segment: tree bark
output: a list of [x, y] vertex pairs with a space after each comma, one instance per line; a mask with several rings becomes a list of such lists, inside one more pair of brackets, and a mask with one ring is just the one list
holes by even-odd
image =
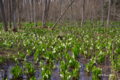
[[104, 27], [104, 0], [102, 0], [102, 27]]
[[83, 27], [84, 21], [84, 14], [85, 4], [85, 0], [83, 0], [82, 9], [82, 16], [81, 27]]
[[7, 24], [5, 18], [4, 7], [2, 6], [4, 6], [2, 2], [2, 0], [0, 0], [0, 6], [2, 18], [3, 23], [4, 27], [4, 31], [8, 31]]
[[110, 20], [111, 10], [111, 0], [109, 0], [109, 4], [108, 13], [107, 22], [108, 26], [110, 24]]
[[9, 14], [8, 12], [9, 16], [9, 26], [11, 29], [11, 0], [7, 0], [9, 1], [8, 4], [8, 8], [9, 12], [8, 10]]

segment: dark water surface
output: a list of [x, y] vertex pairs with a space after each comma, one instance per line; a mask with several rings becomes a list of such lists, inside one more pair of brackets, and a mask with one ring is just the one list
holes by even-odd
[[[8, 63], [0, 64], [0, 80], [2, 80], [2, 78], [5, 80], [5, 78], [8, 78], [8, 80], [31, 80], [30, 79], [31, 76], [26, 74], [23, 74], [22, 78], [18, 79], [12, 79], [13, 77], [13, 75], [11, 73], [11, 68], [16, 65], [15, 64], [11, 59]], [[80, 62], [80, 67], [81, 65], [80, 69], [79, 80], [92, 80], [92, 76], [93, 74], [92, 73], [88, 74], [86, 74], [85, 68], [85, 64], [89, 62], [89, 59], [87, 59], [83, 56], [78, 56], [80, 57], [76, 60]], [[35, 65], [34, 61], [34, 57], [32, 56], [31, 56], [27, 58], [27, 62], [31, 62], [34, 66], [35, 70], [35, 74], [34, 75], [37, 79], [38, 80], [42, 80], [41, 73], [42, 70], [41, 69], [40, 64], [36, 65]], [[60, 77], [60, 73], [59, 75], [60, 67], [59, 69], [60, 63], [60, 61], [56, 62], [58, 61], [55, 61], [55, 67], [56, 67], [53, 71], [52, 69], [52, 73], [51, 80], [61, 80]], [[107, 75], [111, 74], [110, 73], [110, 69], [109, 65], [110, 67], [110, 62], [108, 62], [107, 65], [106, 69], [107, 71]], [[99, 65], [99, 67], [100, 67], [104, 70], [102, 71], [104, 75], [105, 73], [104, 62], [103, 65]], [[19, 65], [22, 69], [22, 61], [20, 61]], [[103, 76], [102, 75], [101, 80], [105, 80], [105, 77]], [[107, 80], [108, 80], [109, 76], [106, 76]], [[46, 61], [43, 63], [46, 64]]]

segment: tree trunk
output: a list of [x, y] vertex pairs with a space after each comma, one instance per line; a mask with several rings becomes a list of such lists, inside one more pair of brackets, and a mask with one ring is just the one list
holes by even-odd
[[64, 0], [60, 0], [60, 15], [62, 15], [62, 4], [63, 2], [62, 1]]
[[102, 0], [102, 27], [104, 27], [104, 0]]
[[31, 23], [30, 22], [30, 12], [29, 5], [29, 3], [30, 5], [29, 0], [26, 0], [26, 12], [27, 22]]
[[6, 18], [6, 23], [8, 23], [8, 0], [5, 0], [5, 4], [6, 16], [5, 14]]
[[8, 6], [9, 14], [8, 12], [9, 16], [9, 26], [11, 29], [11, 0], [7, 0], [10, 2], [8, 2]]
[[46, 19], [47, 7], [47, 0], [44, 0], [44, 10], [43, 14], [42, 27], [44, 28], [46, 25]]
[[19, 30], [21, 28], [20, 23], [20, 14], [19, 3], [21, 1], [18, 0], [18, 5], [17, 3], [18, 7], [17, 6], [18, 10], [18, 22]]
[[109, 25], [110, 24], [110, 20], [111, 8], [111, 0], [109, 0], [109, 4], [108, 13], [107, 24]]
[[4, 9], [4, 5], [2, 0], [0, 0], [0, 7], [1, 13], [2, 17], [1, 15], [4, 27], [4, 31], [8, 31], [7, 26], [5, 15]]
[[50, 4], [50, 0], [48, 0], [47, 5], [46, 17], [46, 21], [48, 17], [49, 8]]
[[16, 0], [13, 0], [13, 30], [17, 31], [16, 30]]
[[2, 2], [2, 0], [0, 0], [0, 6], [2, 18], [3, 23], [4, 27], [4, 31], [8, 31], [7, 26], [7, 24], [5, 18], [4, 7], [2, 6], [4, 6]]
[[28, 3], [28, 8], [29, 12], [28, 10], [29, 14], [29, 23], [31, 23], [31, 0], [28, 0], [29, 5]]
[[27, 11], [28, 13], [27, 8], [28, 7], [27, 3], [28, 5], [27, 1], [28, 0], [26, 0], [25, 5], [25, 14], [26, 18], [25, 19], [27, 25], [28, 20], [28, 16]]
[[37, 26], [36, 21], [36, 0], [34, 0], [34, 22], [35, 26]]
[[91, 7], [91, 18], [90, 23], [93, 28], [94, 19], [95, 11], [95, 5], [92, 5], [96, 3], [93, 3], [97, 0], [92, 0], [90, 1], [91, 5], [90, 3]]
[[[72, 4], [71, 6], [70, 13], [71, 13], [70, 20], [72, 26], [73, 24], [73, 19], [72, 8]], [[72, 0], [69, 1], [72, 3]]]
[[33, 0], [31, 0], [31, 22], [34, 22], [33, 17], [34, 17], [33, 12]]
[[85, 0], [83, 0], [82, 9], [82, 16], [81, 27], [83, 27], [84, 21], [84, 14], [85, 4]]
[[[63, 0], [59, 0], [60, 2], [59, 1], [60, 5], [59, 3], [60, 7], [60, 15], [62, 15], [62, 6]], [[63, 20], [58, 21], [61, 23], [62, 21]]]
[[113, 13], [116, 14], [116, 0], [114, 0], [113, 7], [114, 5], [114, 8]]

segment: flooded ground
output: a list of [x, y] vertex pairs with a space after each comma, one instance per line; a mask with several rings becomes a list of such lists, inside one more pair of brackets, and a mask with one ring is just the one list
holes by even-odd
[[[14, 80], [16, 79], [12, 79], [13, 77], [13, 75], [11, 73], [11, 68], [16, 65], [15, 64], [12, 60], [8, 63], [5, 63], [1, 65], [0, 63], [0, 80], [2, 80], [3, 77], [4, 79], [8, 78], [8, 80]], [[92, 76], [92, 74], [88, 75], [86, 75], [85, 66], [84, 62], [83, 64], [82, 62], [82, 58], [79, 59], [81, 68], [80, 69], [80, 75], [79, 80], [91, 80]], [[41, 74], [41, 68], [39, 64], [37, 65], [35, 65], [34, 61], [34, 57], [28, 57], [27, 60], [27, 62], [32, 62], [33, 66], [34, 64], [35, 70], [36, 71], [34, 75], [37, 79], [37, 80], [41, 80], [42, 79]], [[52, 73], [51, 80], [61, 80], [59, 75], [60, 67], [59, 69], [60, 63], [60, 62], [55, 61], [55, 67], [56, 67], [53, 71], [52, 69]], [[24, 74], [22, 77], [24, 78], [18, 79], [17, 80], [29, 80], [30, 79], [30, 75]], [[19, 65], [22, 69], [22, 61], [20, 61]], [[44, 62], [45, 64], [47, 63], [45, 62]]]
[[[12, 79], [13, 77], [13, 75], [11, 73], [11, 68], [16, 65], [15, 64], [11, 59], [7, 64], [7, 62], [3, 64], [0, 64], [0, 80], [2, 80], [2, 78], [5, 80], [7, 78], [9, 79], [7, 80], [15, 80], [17, 79]], [[92, 73], [86, 74], [85, 68], [85, 64], [89, 62], [89, 59], [87, 59], [83, 56], [82, 55], [76, 60], [80, 62], [80, 67], [81, 65], [80, 69], [79, 74], [80, 72], [79, 76], [79, 80], [92, 80], [92, 75], [93, 75]], [[31, 62], [34, 66], [35, 68], [35, 72], [34, 76], [38, 79], [36, 80], [40, 80], [42, 79], [41, 74], [41, 68], [39, 64], [37, 65], [36, 66], [34, 62], [34, 58], [35, 57], [31, 56], [27, 58], [27, 62]], [[60, 61], [55, 61], [55, 67], [56, 67], [53, 71], [52, 69], [52, 73], [51, 80], [61, 80], [60, 77], [59, 73], [60, 69], [59, 67], [60, 65]], [[109, 77], [111, 68], [110, 67], [110, 63], [109, 58], [107, 58], [106, 71], [106, 80], [110, 80], [108, 79]], [[100, 65], [97, 65], [102, 68], [103, 75], [102, 73], [101, 77], [101, 80], [105, 80], [105, 63], [104, 63]], [[22, 78], [16, 80], [30, 80], [30, 77], [32, 76], [25, 74], [23, 74]], [[20, 61], [19, 65], [22, 69], [22, 61]], [[46, 64], [46, 61], [43, 63]], [[119, 75], [118, 78], [120, 75], [120, 74], [117, 75]]]

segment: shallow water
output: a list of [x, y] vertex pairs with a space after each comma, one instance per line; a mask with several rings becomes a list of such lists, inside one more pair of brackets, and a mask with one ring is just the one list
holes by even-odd
[[[9, 63], [5, 63], [2, 65], [0, 65], [1, 66], [0, 69], [0, 80], [2, 80], [2, 78], [5, 78], [3, 79], [8, 78], [8, 80], [16, 80], [11, 78], [13, 78], [13, 75], [11, 73], [11, 69], [14, 65], [15, 67], [15, 63], [11, 61]], [[41, 65], [37, 64], [39, 65], [35, 65], [34, 61], [34, 57], [30, 56], [32, 57], [28, 57], [27, 60], [27, 62], [31, 62], [34, 66], [35, 67], [35, 71], [36, 71], [34, 75], [37, 79], [37, 80], [41, 80], [42, 79], [41, 74], [41, 67], [38, 67]], [[53, 71], [52, 69], [52, 73], [51, 80], [61, 80], [59, 75], [60, 67], [59, 69], [60, 64], [60, 60], [59, 62], [55, 61], [55, 67], [56, 67]], [[85, 64], [81, 63], [80, 64], [81, 66], [80, 71], [80, 75], [79, 80], [91, 80], [92, 76], [93, 75], [88, 75], [90, 76], [86, 75], [84, 68], [85, 70]], [[29, 80], [30, 79], [30, 75], [24, 74], [23, 75], [21, 79], [16, 79], [19, 80]], [[19, 65], [22, 69], [22, 61], [20, 61]], [[45, 64], [47, 63], [45, 62], [44, 62]]]
[[[15, 64], [11, 59], [8, 63], [5, 63], [1, 65], [0, 63], [0, 80], [2, 80], [2, 78], [5, 80], [7, 78], [9, 79], [7, 80], [29, 80], [31, 76], [26, 74], [23, 74], [22, 78], [18, 79], [12, 79], [13, 77], [13, 75], [11, 73], [11, 68], [16, 65]], [[81, 65], [80, 69], [79, 74], [80, 72], [79, 76], [79, 80], [92, 80], [92, 76], [93, 74], [92, 73], [88, 74], [90, 75], [86, 74], [85, 68], [85, 64], [89, 62], [89, 59], [87, 59], [83, 56], [78, 56], [80, 57], [76, 60], [80, 62], [80, 67]], [[27, 59], [27, 62], [31, 62], [33, 65], [35, 69], [35, 73], [34, 76], [38, 79], [36, 80], [41, 80], [42, 79], [41, 74], [41, 69], [40, 64], [36, 65], [35, 65], [34, 61], [34, 57], [33, 56], [29, 56]], [[61, 80], [59, 75], [61, 74], [59, 74], [60, 68], [59, 69], [60, 64], [60, 61], [56, 62], [58, 61], [55, 61], [55, 67], [57, 67], [53, 70], [51, 70], [52, 72], [51, 80]], [[110, 73], [110, 70], [109, 65], [110, 67], [110, 63], [111, 62], [107, 63], [106, 71], [107, 69], [107, 75], [111, 74]], [[97, 65], [103, 69], [103, 74], [105, 74], [105, 73], [104, 62], [103, 65]], [[22, 61], [20, 61], [19, 65], [22, 69]], [[105, 80], [105, 77], [103, 76], [102, 75], [101, 80]], [[109, 76], [106, 76], [107, 80], [108, 80]], [[43, 63], [46, 64], [46, 61]]]

